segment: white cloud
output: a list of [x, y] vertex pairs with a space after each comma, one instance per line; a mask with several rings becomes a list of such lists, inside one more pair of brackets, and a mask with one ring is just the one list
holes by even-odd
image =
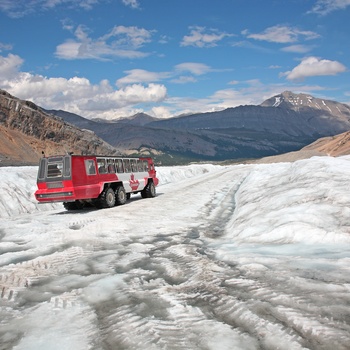
[[75, 8], [81, 8], [87, 10], [91, 10], [93, 6], [102, 0], [36, 0], [32, 1], [24, 0], [0, 0], [0, 11], [4, 12], [10, 17], [16, 18], [20, 18], [25, 16], [29, 14], [54, 8], [62, 5], [63, 6]]
[[167, 91], [164, 85], [151, 83], [145, 86], [140, 84], [129, 85], [117, 90], [113, 88], [107, 80], [103, 80], [98, 84], [91, 84], [88, 79], [80, 77], [74, 77], [69, 79], [61, 78], [50, 78], [39, 75], [33, 75], [29, 73], [20, 71], [20, 67], [24, 61], [19, 57], [11, 54], [6, 57], [0, 56], [0, 87], [19, 98], [32, 101], [42, 107], [50, 109], [62, 109], [88, 118], [97, 117], [109, 119], [115, 118], [117, 115], [124, 116], [121, 112], [127, 113], [127, 110], [134, 110], [138, 104], [149, 103], [158, 103], [166, 98]]
[[125, 58], [141, 58], [147, 56], [149, 53], [138, 51], [142, 46], [151, 41], [152, 32], [142, 28], [133, 27], [116, 26], [108, 33], [101, 37], [96, 39], [91, 39], [88, 35], [88, 30], [86, 27], [79, 25], [74, 34], [76, 38], [75, 40], [71, 39], [57, 46], [55, 55], [59, 58], [68, 60], [77, 59], [95, 59], [102, 60], [114, 57]]
[[172, 115], [168, 108], [167, 108], [163, 106], [156, 106], [158, 107], [153, 107], [149, 113], [152, 116], [157, 118], [162, 119], [170, 118]]
[[307, 57], [302, 60], [300, 64], [291, 71], [286, 72], [281, 75], [286, 76], [287, 80], [296, 81], [301, 81], [307, 77], [318, 76], [335, 75], [346, 71], [346, 67], [338, 61], [332, 61], [324, 59], [320, 59], [316, 57]]
[[0, 52], [5, 51], [13, 50], [11, 49], [13, 48], [11, 44], [5, 44], [0, 42]]
[[251, 34], [246, 30], [242, 31], [242, 34], [250, 38], [257, 40], [273, 42], [278, 43], [290, 43], [297, 42], [301, 36], [308, 40], [317, 38], [320, 36], [316, 33], [311, 31], [303, 31], [296, 28], [288, 27], [289, 26], [275, 25], [277, 26], [270, 27], [266, 29], [261, 33]]
[[137, 0], [122, 0], [123, 4], [125, 4], [125, 5], [130, 7], [136, 9], [140, 7], [139, 1]]
[[184, 84], [197, 82], [197, 79], [195, 77], [191, 76], [180, 76], [176, 78], [171, 80], [172, 83], [179, 84]]
[[[0, 56], [0, 80], [3, 84], [8, 80], [13, 78], [17, 76], [19, 68], [20, 68], [23, 63], [23, 59], [16, 55], [10, 54], [6, 57]], [[3, 87], [6, 88], [6, 86]]]
[[350, 6], [350, 0], [318, 0], [314, 6], [309, 12], [310, 13], [314, 13], [322, 15], [326, 15], [331, 12], [338, 10], [342, 10], [349, 6]]
[[226, 32], [221, 32], [215, 29], [207, 29], [204, 27], [195, 26], [190, 28], [190, 35], [184, 36], [180, 45], [183, 46], [193, 46], [201, 48], [206, 47], [204, 48], [217, 46], [217, 43], [226, 37], [232, 36], [232, 34], [224, 33]]
[[187, 71], [195, 75], [202, 75], [212, 71], [211, 67], [205, 64], [192, 62], [184, 62], [186, 63], [179, 64], [175, 66], [175, 70], [181, 72]]
[[103, 42], [111, 38], [117, 37], [116, 45], [120, 47], [127, 47], [127, 48], [131, 47], [136, 49], [141, 47], [145, 44], [151, 42], [151, 37], [155, 30], [151, 31], [133, 26], [125, 27], [127, 26], [116, 26], [110, 31], [111, 32], [100, 38]]
[[[193, 75], [198, 76], [206, 74], [213, 71], [210, 67], [204, 64], [200, 63], [190, 62], [186, 62], [175, 66], [173, 71], [169, 72], [153, 72], [141, 69], [136, 69], [125, 71], [126, 76], [117, 80], [115, 84], [119, 87], [134, 83], [144, 83], [157, 82], [163, 80], [172, 78], [170, 81], [177, 84], [183, 84], [196, 82], [197, 80]], [[183, 72], [189, 73], [190, 75], [182, 75]]]
[[301, 45], [292, 45], [285, 47], [281, 49], [281, 50], [285, 52], [300, 53], [305, 53], [311, 51], [312, 47], [311, 46]]
[[[108, 80], [103, 80], [97, 84], [93, 84], [87, 79], [83, 77], [73, 77], [69, 79], [54, 77], [49, 78], [41, 75], [36, 75], [19, 71], [23, 61], [19, 56], [9, 54], [6, 58], [0, 55], [0, 88], [5, 90], [19, 98], [32, 101], [42, 107], [49, 109], [62, 109], [89, 118], [115, 119], [132, 115], [142, 112], [158, 117], [168, 117], [185, 113], [203, 112], [214, 111], [246, 104], [260, 104], [263, 100], [288, 89], [297, 92], [311, 93], [323, 88], [316, 86], [299, 86], [297, 91], [295, 85], [282, 84], [266, 85], [255, 79], [243, 82], [239, 81], [231, 81], [227, 83], [236, 88], [218, 90], [210, 96], [200, 99], [189, 97], [176, 97], [168, 96], [166, 86], [154, 82], [175, 77], [180, 72], [186, 71], [198, 76], [213, 70], [209, 66], [193, 63], [186, 63], [176, 66], [173, 71], [160, 73], [143, 70], [135, 70], [127, 71], [127, 76], [119, 81], [119, 90], [112, 86]], [[191, 76], [189, 76], [187, 82], [192, 82]], [[184, 75], [180, 75], [178, 79], [182, 79]]]
[[94, 95], [92, 98], [86, 99], [84, 104], [81, 105], [83, 110], [87, 113], [92, 113], [97, 111], [102, 113], [111, 112], [115, 109], [131, 105], [134, 105], [142, 103], [159, 102], [165, 98], [166, 94], [166, 88], [162, 85], [152, 83], [147, 86], [145, 86], [138, 84], [129, 85], [124, 88], [106, 93]]
[[132, 70], [126, 71], [127, 75], [124, 77], [117, 80], [116, 83], [117, 86], [121, 86], [130, 84], [135, 83], [146, 83], [159, 81], [168, 77], [170, 73], [164, 72], [152, 72], [140, 69], [134, 69]]

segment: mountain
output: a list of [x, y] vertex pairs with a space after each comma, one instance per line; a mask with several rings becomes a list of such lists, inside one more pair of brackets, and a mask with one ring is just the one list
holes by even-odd
[[117, 153], [116, 149], [98, 137], [90, 130], [82, 130], [75, 126], [66, 122], [60, 118], [49, 114], [33, 103], [29, 101], [23, 101], [0, 89], [0, 166], [13, 165], [37, 165], [42, 153], [49, 154], [63, 154], [67, 152], [72, 152], [77, 154], [86, 153], [101, 153], [113, 155]]
[[[0, 140], [4, 145], [1, 149], [2, 165], [11, 149], [16, 150], [18, 163], [22, 159], [28, 159], [32, 162], [36, 161], [42, 150], [46, 152], [72, 150], [76, 153], [85, 152], [110, 154], [114, 152], [130, 155], [150, 155], [163, 164], [178, 164], [193, 161], [217, 161], [231, 159], [246, 159], [268, 157], [299, 150], [321, 138], [332, 137], [350, 130], [350, 106], [336, 102], [320, 99], [304, 94], [296, 94], [287, 91], [268, 99], [258, 106], [241, 106], [217, 112], [184, 115], [169, 119], [156, 119], [142, 113], [120, 120], [106, 121], [97, 119], [89, 120], [75, 114], [60, 110], [44, 110], [28, 101], [21, 101], [3, 91], [1, 95]], [[24, 118], [23, 111], [27, 111], [28, 116]]]
[[133, 116], [116, 120], [119, 123], [123, 123], [133, 125], [144, 126], [149, 123], [159, 121], [160, 119], [152, 117], [144, 113], [138, 113]]
[[288, 110], [293, 110], [300, 113], [313, 114], [318, 111], [320, 115], [330, 115], [337, 118], [341, 120], [349, 120], [350, 116], [350, 109], [349, 105], [344, 104], [329, 100], [321, 99], [316, 98], [310, 95], [304, 94], [295, 94], [289, 91], [285, 91], [285, 92], [279, 95], [274, 96], [264, 101], [260, 106], [267, 107], [277, 107], [281, 109]]
[[304, 94], [296, 94], [286, 91], [267, 100], [258, 106], [241, 106], [217, 112], [191, 114], [168, 119], [155, 119], [145, 114], [138, 114], [132, 117], [110, 122], [98, 120], [89, 121], [73, 114], [61, 111], [49, 111], [78, 127], [93, 130], [97, 135], [122, 152], [130, 154], [150, 154], [162, 161], [173, 163], [175, 159], [190, 160], [218, 160], [244, 158], [258, 158], [298, 150], [321, 137], [332, 136], [350, 130], [350, 106], [332, 101], [318, 99]]
[[350, 106], [332, 101], [327, 101], [300, 94], [294, 94], [287, 91], [265, 101], [259, 106], [241, 106], [227, 109], [217, 112], [195, 114], [154, 122], [148, 125], [154, 126], [179, 129], [204, 130], [214, 130], [233, 129], [242, 131], [249, 130], [259, 133], [267, 133], [282, 135], [286, 137], [290, 136], [316, 138], [322, 136], [327, 136], [337, 134], [346, 131], [350, 129]]

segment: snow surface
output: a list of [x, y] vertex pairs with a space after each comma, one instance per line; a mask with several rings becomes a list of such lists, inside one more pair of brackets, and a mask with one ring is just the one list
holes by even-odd
[[61, 204], [38, 205], [33, 196], [36, 186], [37, 167], [0, 168], [0, 349], [75, 349], [289, 349], [350, 349], [350, 337], [350, 156], [340, 158], [318, 157], [289, 163], [221, 166], [215, 165], [193, 165], [181, 167], [161, 167], [157, 169], [161, 184], [157, 188], [157, 197], [148, 200], [134, 195], [126, 205], [102, 210], [65, 211]]

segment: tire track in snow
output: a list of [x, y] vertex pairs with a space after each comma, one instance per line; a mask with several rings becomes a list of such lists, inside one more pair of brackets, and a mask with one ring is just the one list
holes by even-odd
[[[86, 349], [216, 349], [218, 344], [227, 349], [301, 349], [326, 350], [335, 348], [345, 350], [350, 342], [348, 308], [337, 318], [332, 318], [332, 296], [346, 297], [346, 278], [343, 284], [329, 286], [336, 291], [329, 293], [324, 303], [318, 302], [323, 296], [312, 295], [313, 288], [298, 290], [303, 284], [312, 280], [294, 281], [301, 276], [284, 262], [284, 270], [276, 268], [278, 261], [271, 265], [254, 261], [249, 254], [240, 259], [218, 259], [215, 247], [223, 237], [226, 223], [235, 213], [235, 194], [244, 180], [246, 175], [235, 178], [233, 172], [224, 170], [213, 174], [207, 174], [197, 179], [191, 179], [172, 193], [163, 193], [170, 199], [161, 205], [186, 211], [193, 200], [189, 195], [194, 197], [198, 218], [193, 218], [193, 224], [178, 232], [165, 230], [166, 234], [162, 234], [162, 222], [150, 227], [145, 235], [138, 222], [133, 226], [135, 215], [141, 220], [143, 215], [153, 215], [154, 223], [159, 215], [156, 199], [151, 208], [147, 206], [142, 207], [135, 202], [133, 214], [127, 206], [114, 210], [90, 213], [94, 220], [80, 215], [68, 215], [61, 241], [56, 244], [63, 259], [62, 267], [56, 267], [52, 254], [38, 258], [38, 279], [33, 276], [31, 288], [43, 287], [51, 289], [47, 302], [37, 304], [35, 309], [24, 310], [27, 322], [33, 319], [28, 314], [33, 311], [49, 310], [48, 317], [52, 323], [59, 323], [53, 329], [59, 332], [67, 331], [67, 337], [74, 337], [76, 332], [87, 336]], [[21, 271], [20, 263], [1, 267], [0, 274], [11, 280], [13, 271]], [[110, 218], [116, 216], [122, 226], [130, 223], [131, 229], [108, 227], [111, 223], [103, 224], [103, 216]], [[64, 254], [74, 244], [76, 251], [64, 258]], [[120, 236], [115, 239], [111, 235], [129, 232], [129, 237]], [[54, 290], [60, 282], [66, 284], [65, 289]], [[47, 268], [40, 258], [47, 258], [51, 261]], [[112, 278], [120, 279], [120, 284], [109, 283]], [[16, 289], [16, 282], [8, 282], [9, 288]], [[8, 334], [0, 332], [0, 343]], [[18, 287], [19, 294], [25, 291], [20, 283]], [[51, 287], [49, 277], [58, 284]], [[57, 226], [51, 226], [59, 232], [64, 229]], [[54, 218], [46, 219], [49, 227]], [[52, 270], [53, 274], [49, 276], [44, 272]], [[65, 328], [65, 321], [73, 326]], [[7, 288], [3, 300], [7, 301]], [[164, 214], [171, 213], [167, 207]], [[219, 180], [224, 186], [217, 186]]]
[[85, 252], [80, 247], [71, 247], [62, 252], [58, 252], [45, 256], [41, 256], [30, 260], [15, 264], [11, 264], [0, 268], [0, 294], [2, 299], [15, 302], [17, 296], [20, 292], [30, 288], [45, 278], [52, 277], [68, 273], [79, 259], [85, 257]]
[[[138, 255], [134, 253], [126, 254], [122, 266], [122, 272], [131, 278], [127, 283], [128, 287], [120, 291], [123, 296], [121, 305], [116, 310], [102, 313], [96, 310], [104, 327], [104, 335], [111, 349], [113, 344], [126, 349], [137, 349], [144, 343], [149, 348], [164, 349], [191, 348], [204, 349], [215, 335], [208, 330], [215, 329], [216, 336], [224, 336], [239, 348], [246, 349], [331, 349], [334, 345], [339, 349], [346, 349], [350, 340], [350, 330], [344, 319], [331, 321], [326, 313], [306, 291], [299, 292], [296, 288], [288, 290], [284, 284], [289, 281], [283, 276], [290, 274], [293, 276], [294, 271], [274, 271], [261, 265], [254, 275], [240, 264], [228, 264], [215, 258], [215, 250], [206, 245], [223, 234], [227, 220], [231, 218], [235, 209], [235, 194], [244, 180], [244, 177], [236, 181], [229, 182], [217, 192], [211, 192], [212, 200], [201, 210], [208, 220], [187, 232], [181, 232], [149, 241], [142, 237], [142, 243], [154, 246]], [[189, 186], [200, 188], [200, 184], [194, 182]], [[228, 178], [223, 174], [218, 174], [223, 180]], [[217, 173], [211, 179], [218, 178]], [[133, 242], [141, 240], [136, 237]]]

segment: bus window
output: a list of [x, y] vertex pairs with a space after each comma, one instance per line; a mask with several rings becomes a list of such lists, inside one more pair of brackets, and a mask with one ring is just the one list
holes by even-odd
[[62, 162], [56, 162], [54, 163], [49, 163], [48, 166], [47, 177], [49, 178], [60, 177], [62, 176], [63, 164]]
[[46, 169], [47, 159], [43, 158], [40, 161], [39, 167], [38, 178], [39, 179], [44, 179], [45, 177], [45, 173]]
[[116, 165], [118, 174], [119, 173], [123, 173], [124, 171], [123, 163], [122, 159], [116, 159]]
[[96, 175], [96, 169], [95, 164], [93, 160], [85, 160], [85, 164], [86, 172], [88, 175]]
[[123, 160], [124, 166], [124, 171], [127, 172], [131, 172], [130, 164], [130, 160], [129, 159], [125, 159]]
[[148, 172], [148, 163], [145, 159], [142, 163], [143, 167], [143, 171]]
[[107, 159], [108, 169], [108, 173], [115, 173], [116, 171], [114, 163], [114, 160], [112, 159]]
[[65, 156], [64, 159], [64, 170], [63, 175], [64, 177], [68, 177], [68, 179], [71, 175], [71, 157], [69, 156]]
[[138, 172], [137, 160], [136, 159], [132, 159], [130, 160], [131, 170], [133, 172]]
[[106, 174], [107, 172], [106, 163], [105, 159], [99, 158], [97, 158], [98, 172], [101, 174]]

